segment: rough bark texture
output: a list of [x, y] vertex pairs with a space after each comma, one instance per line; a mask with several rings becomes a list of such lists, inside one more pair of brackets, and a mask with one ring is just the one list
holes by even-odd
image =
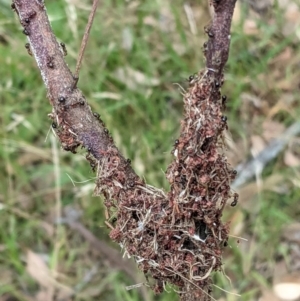
[[[107, 222], [112, 229], [110, 237], [121, 245], [125, 253], [134, 257], [141, 270], [147, 275], [155, 279], [154, 292], [162, 292], [167, 282], [179, 287], [181, 299], [185, 301], [200, 300], [211, 300], [212, 283], [210, 274], [221, 269], [222, 263], [222, 248], [228, 237], [228, 226], [221, 221], [222, 211], [227, 201], [233, 197], [232, 205], [236, 204], [238, 196], [230, 191], [230, 184], [236, 173], [229, 165], [224, 154], [223, 132], [227, 129], [227, 119], [222, 114], [226, 100], [226, 96], [221, 96], [220, 89], [223, 83], [223, 69], [228, 58], [231, 20], [236, 0], [216, 0], [211, 2], [215, 10], [214, 20], [206, 29], [209, 38], [203, 47], [206, 60], [206, 68], [190, 78], [190, 86], [184, 97], [184, 107], [185, 113], [181, 125], [180, 137], [175, 141], [173, 153], [175, 158], [166, 171], [166, 176], [170, 183], [170, 191], [166, 193], [147, 184], [136, 175], [130, 164], [120, 153], [99, 115], [92, 112], [80, 90], [76, 88], [76, 81], [64, 61], [64, 47], [58, 43], [51, 29], [43, 1], [34, 0], [15, 0], [11, 6], [17, 13], [23, 26], [47, 89], [47, 95], [53, 108], [50, 117], [53, 121], [53, 127], [64, 149], [74, 152], [79, 145], [87, 149], [87, 158], [93, 169], [97, 169], [96, 195], [104, 195], [107, 211]], [[112, 222], [113, 217], [117, 218], [116, 222]]]

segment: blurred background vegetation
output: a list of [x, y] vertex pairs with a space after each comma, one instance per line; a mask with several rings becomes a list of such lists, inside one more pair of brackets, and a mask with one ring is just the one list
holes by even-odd
[[[103, 243], [117, 250], [120, 267], [127, 264], [122, 258], [121, 248], [110, 241], [104, 219], [105, 214], [101, 198], [92, 196], [95, 176], [86, 162], [83, 151], [76, 155], [63, 151], [54, 137], [47, 114], [51, 112], [44, 85], [34, 60], [25, 49], [26, 38], [8, 0], [0, 0], [0, 266], [0, 301], [33, 300], [126, 300], [130, 301], [177, 300], [176, 294], [167, 291], [160, 296], [154, 296], [150, 290], [139, 288], [127, 291], [124, 287], [144, 281], [141, 275], [134, 278], [114, 267], [98, 246]], [[79, 86], [83, 91], [94, 111], [100, 113], [121, 151], [131, 159], [136, 172], [152, 185], [168, 189], [163, 172], [172, 159], [170, 152], [178, 134], [182, 110], [181, 88], [188, 87], [187, 77], [205, 66], [201, 45], [206, 39], [203, 29], [211, 20], [207, 1], [191, 1], [100, 0], [80, 75]], [[300, 16], [299, 3], [293, 0], [271, 1], [238, 2], [233, 23], [230, 56], [225, 72], [226, 80], [222, 90], [228, 97], [227, 111], [229, 130], [227, 137], [229, 162], [235, 166], [250, 159], [297, 121], [299, 113], [300, 43]], [[231, 221], [231, 237], [224, 253], [224, 274], [215, 275], [215, 284], [221, 288], [242, 295], [238, 297], [214, 287], [213, 297], [218, 300], [277, 300], [273, 292], [274, 282], [281, 277], [277, 272], [297, 278], [300, 272], [300, 207], [299, 203], [300, 191], [300, 139], [296, 136], [289, 140], [283, 151], [252, 179], [236, 190], [240, 193], [239, 205], [234, 208], [227, 206], [223, 221]], [[91, 1], [69, 0], [54, 1], [48, 0], [46, 6], [53, 29], [59, 41], [66, 44], [68, 55], [66, 59], [71, 70], [75, 70], [76, 58], [91, 6]]]

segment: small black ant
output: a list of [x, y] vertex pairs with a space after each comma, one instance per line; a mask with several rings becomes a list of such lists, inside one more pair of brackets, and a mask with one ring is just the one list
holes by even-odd
[[234, 170], [231, 172], [231, 180], [234, 180], [236, 178], [237, 172], [238, 171]]
[[233, 170], [232, 173], [235, 177], [237, 175], [237, 171], [235, 170]]
[[47, 60], [47, 66], [52, 69], [54, 68], [53, 59], [52, 57], [48, 57]]
[[195, 82], [198, 78], [197, 74], [192, 74], [194, 75], [190, 75], [188, 79], [189, 83], [190, 86], [195, 83]]
[[53, 122], [52, 124], [52, 128], [55, 128], [53, 129], [57, 128], [57, 124]]
[[223, 110], [227, 109], [226, 108], [226, 105], [227, 99], [226, 95], [223, 95], [221, 99], [222, 109]]
[[93, 116], [97, 118], [98, 120], [100, 117], [100, 116], [97, 112], [93, 112]]
[[214, 36], [214, 35], [210, 30], [209, 28], [205, 27], [204, 29], [206, 34], [211, 38], [215, 37]]
[[206, 42], [204, 42], [203, 47], [203, 54], [206, 55], [207, 53], [208, 47], [208, 43]]
[[207, 33], [210, 38], [213, 38], [214, 36], [214, 34], [210, 31]]
[[177, 145], [179, 144], [179, 140], [177, 139], [176, 139], [174, 144]]
[[239, 195], [236, 193], [234, 193], [233, 197], [234, 199], [232, 203], [231, 204], [232, 207], [236, 206], [238, 202]]
[[92, 168], [92, 171], [95, 171], [96, 165], [95, 163], [90, 163], [90, 167]]
[[29, 55], [32, 56], [31, 47], [30, 49], [30, 45], [31, 44], [27, 43], [25, 44], [25, 48], [26, 48]]
[[68, 55], [67, 54], [67, 51], [66, 46], [62, 41], [60, 44], [60, 45], [63, 51], [64, 56]]
[[26, 29], [24, 29], [23, 31], [23, 35], [24, 34], [28, 36], [29, 35], [29, 31]]
[[132, 189], [133, 188], [135, 184], [134, 182], [130, 182], [129, 185]]
[[227, 116], [222, 116], [221, 118], [222, 122], [226, 122], [227, 120]]
[[30, 20], [29, 18], [25, 18], [24, 20], [27, 24], [31, 21]]
[[60, 103], [64, 103], [66, 100], [66, 98], [62, 96], [61, 95], [58, 99], [58, 100]]

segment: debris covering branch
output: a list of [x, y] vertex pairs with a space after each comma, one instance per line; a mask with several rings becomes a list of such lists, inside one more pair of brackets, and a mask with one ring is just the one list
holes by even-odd
[[211, 273], [222, 269], [222, 247], [227, 244], [229, 227], [221, 221], [222, 212], [227, 201], [231, 198], [232, 206], [236, 204], [238, 196], [230, 190], [230, 185], [236, 174], [227, 162], [223, 134], [227, 128], [227, 118], [222, 113], [226, 105], [226, 98], [220, 91], [224, 81], [223, 70], [229, 54], [231, 20], [236, 0], [215, 0], [210, 3], [214, 8], [215, 13], [211, 24], [205, 29], [208, 37], [203, 49], [207, 67], [189, 78], [190, 86], [184, 97], [184, 115], [179, 138], [175, 141], [173, 150], [174, 160], [167, 169], [166, 176], [170, 184], [170, 189], [168, 193], [146, 184], [134, 171], [130, 164], [130, 160], [126, 160], [119, 151], [99, 115], [92, 112], [83, 94], [76, 86], [78, 78], [74, 77], [64, 61], [66, 50], [64, 43], [58, 43], [51, 29], [43, 0], [14, 0], [12, 6], [19, 17], [24, 33], [28, 38], [27, 51], [33, 54], [47, 89], [47, 96], [53, 108], [49, 116], [52, 120], [52, 127], [60, 141], [63, 149], [75, 153], [79, 146], [86, 148], [88, 161], [93, 169], [97, 170], [96, 195], [103, 195], [105, 200], [107, 224], [111, 228], [110, 237], [121, 245], [124, 252], [130, 257], [134, 257], [140, 269], [155, 280], [151, 287], [157, 293], [162, 292], [167, 283], [177, 286], [182, 301], [211, 300], [212, 284]]

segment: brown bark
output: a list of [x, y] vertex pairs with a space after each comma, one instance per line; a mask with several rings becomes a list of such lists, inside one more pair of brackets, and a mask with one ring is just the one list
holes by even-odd
[[223, 133], [227, 128], [227, 119], [222, 114], [225, 98], [221, 96], [220, 89], [223, 83], [223, 69], [228, 58], [231, 20], [236, 0], [216, 0], [211, 2], [215, 9], [214, 19], [206, 30], [210, 40], [203, 46], [206, 59], [206, 68], [190, 79], [190, 87], [184, 97], [185, 115], [181, 125], [180, 137], [175, 142], [173, 154], [175, 158], [168, 168], [166, 174], [171, 186], [168, 194], [145, 183], [137, 175], [116, 147], [103, 122], [97, 114], [93, 113], [82, 93], [76, 86], [77, 82], [64, 61], [64, 50], [57, 41], [51, 29], [43, 2], [38, 0], [15, 0], [12, 5], [19, 17], [47, 89], [47, 95], [53, 108], [51, 115], [53, 127], [64, 149], [74, 152], [79, 145], [87, 149], [87, 158], [93, 169], [97, 169], [97, 182], [95, 191], [97, 195], [104, 195], [107, 212], [108, 224], [113, 213], [117, 215], [117, 222], [112, 227], [110, 237], [122, 245], [125, 253], [134, 257], [144, 273], [153, 277], [157, 281], [153, 288], [156, 293], [163, 291], [166, 281], [179, 287], [181, 299], [185, 301], [202, 300], [211, 300], [211, 272], [219, 270], [222, 264], [222, 245], [228, 238], [228, 226], [221, 221], [222, 211], [229, 198], [234, 197], [233, 205], [237, 200], [237, 196], [230, 191], [230, 184], [236, 173], [228, 164], [223, 151]]

